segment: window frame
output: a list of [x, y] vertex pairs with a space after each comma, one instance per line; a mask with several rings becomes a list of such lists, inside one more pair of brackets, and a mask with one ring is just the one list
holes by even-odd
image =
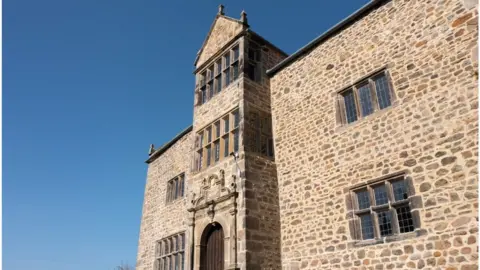
[[[338, 125], [347, 125], [352, 124], [371, 115], [372, 115], [379, 111], [385, 110], [395, 105], [396, 97], [393, 87], [391, 76], [386, 67], [382, 67], [382, 68], [371, 73], [358, 80], [353, 84], [343, 88], [339, 91], [337, 91], [336, 98], [336, 120]], [[390, 99], [389, 102], [390, 104], [382, 109], [381, 110], [375, 81], [384, 75], [388, 87], [388, 91]], [[361, 98], [359, 89], [364, 86], [368, 86], [370, 95], [370, 102], [373, 110], [367, 114], [363, 113]], [[345, 94], [350, 91], [352, 91], [356, 115], [356, 119], [349, 122], [347, 117], [348, 115], [345, 100]]]
[[[185, 252], [186, 240], [185, 233], [184, 231], [169, 236], [161, 239], [155, 242], [155, 257], [154, 270], [168, 270], [172, 269], [179, 270], [185, 270]], [[181, 242], [179, 245], [179, 241]]]
[[167, 204], [185, 197], [185, 174], [184, 172], [180, 174], [167, 181], [166, 198], [166, 202]]
[[[198, 72], [198, 90], [199, 94], [198, 99], [198, 105], [202, 105], [206, 103], [223, 90], [239, 78], [240, 56], [240, 43], [238, 42], [228, 48], [225, 53], [222, 54], [216, 58], [211, 60], [211, 63], [200, 72]], [[235, 50], [239, 51], [236, 60], [235, 58]], [[228, 66], [226, 61], [227, 55], [229, 58], [229, 62]], [[237, 72], [235, 73], [235, 67]]]
[[[244, 68], [245, 69], [244, 74], [246, 75], [245, 77], [254, 82], [261, 83], [262, 79], [262, 60], [261, 62], [262, 56], [262, 47], [258, 43], [251, 40], [248, 41], [248, 42]], [[253, 67], [253, 78], [250, 77], [250, 72], [252, 72], [249, 67]], [[253, 51], [253, 59], [250, 58], [250, 51]]]
[[[415, 196], [415, 191], [411, 179], [403, 172], [386, 176], [376, 180], [369, 181], [364, 184], [358, 185], [350, 189], [347, 201], [349, 222], [351, 233], [351, 237], [358, 243], [373, 243], [382, 242], [386, 239], [394, 239], [403, 237], [407, 235], [414, 234], [420, 230], [420, 218], [418, 208], [421, 208], [421, 198], [419, 201], [419, 196]], [[390, 215], [390, 224], [392, 233], [388, 235], [382, 235], [378, 215], [387, 211]], [[373, 238], [364, 239], [361, 217], [369, 215], [373, 226]], [[401, 224], [398, 219], [399, 209], [404, 209], [408, 206], [409, 210], [407, 215], [410, 220], [411, 224], [407, 225], [412, 230], [401, 232]], [[407, 199], [396, 200], [394, 197], [393, 182], [403, 181], [407, 196]], [[377, 206], [374, 188], [384, 185], [387, 196], [387, 202]], [[369, 207], [360, 209], [358, 197], [359, 192], [366, 190], [368, 193]]]
[[[216, 164], [229, 157], [231, 152], [233, 152], [235, 147], [235, 133], [240, 133], [241, 117], [239, 108], [234, 108], [227, 113], [205, 126], [197, 132], [195, 146], [195, 162], [194, 171], [201, 171]], [[210, 142], [205, 134], [210, 129], [212, 133], [212, 138]], [[240, 147], [240, 135], [237, 135], [237, 140], [238, 150]], [[208, 152], [210, 148], [211, 153], [210, 155], [211, 159], [209, 164], [207, 158]], [[238, 123], [235, 127], [235, 115], [238, 111]], [[218, 144], [218, 159], [216, 155], [217, 151], [215, 145]], [[224, 124], [228, 123], [228, 130], [225, 130], [227, 126]], [[221, 131], [216, 131], [218, 126]]]

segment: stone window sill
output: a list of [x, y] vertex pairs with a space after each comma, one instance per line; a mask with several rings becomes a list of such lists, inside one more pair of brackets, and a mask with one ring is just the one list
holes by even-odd
[[392, 235], [386, 237], [364, 240], [359, 240], [350, 242], [349, 245], [354, 248], [359, 247], [363, 247], [373, 245], [382, 244], [411, 239], [427, 235], [427, 231], [423, 229], [416, 229], [412, 232]]
[[340, 134], [345, 132], [358, 125], [362, 124], [371, 120], [377, 118], [395, 108], [399, 106], [399, 101], [395, 100], [391, 106], [377, 111], [369, 115], [351, 123], [339, 125], [335, 130], [335, 132]]

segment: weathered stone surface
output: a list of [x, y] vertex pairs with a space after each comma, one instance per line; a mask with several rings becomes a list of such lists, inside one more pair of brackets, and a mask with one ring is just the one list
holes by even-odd
[[[365, 246], [352, 244], [353, 249], [365, 249], [364, 253], [353, 252], [363, 265], [353, 267], [371, 269], [392, 264], [395, 269], [440, 269], [459, 264], [454, 257], [452, 263], [447, 252], [452, 248], [460, 249], [465, 246], [474, 222], [464, 223], [460, 220], [453, 222], [462, 216], [473, 218], [477, 216], [474, 206], [478, 185], [477, 171], [470, 173], [476, 166], [478, 150], [477, 81], [473, 73], [467, 71], [477, 69], [470, 55], [477, 42], [478, 29], [467, 26], [470, 20], [477, 19], [476, 11], [463, 8], [462, 0], [436, 2], [424, 1], [399, 1], [393, 0], [320, 44], [276, 73], [271, 79], [272, 111], [281, 208], [282, 236], [291, 241], [290, 248], [298, 250], [300, 254], [308, 254], [308, 242], [300, 241], [314, 229], [323, 232], [321, 247], [338, 246], [342, 238], [358, 244], [345, 218], [347, 209], [344, 197], [351, 187], [396, 172], [407, 171], [412, 180], [412, 190], [422, 201], [416, 207], [420, 227], [426, 235], [393, 241], [394, 247], [371, 243]], [[336, 102], [337, 93], [384, 66], [391, 75], [396, 105], [374, 113], [345, 126], [338, 118]], [[293, 226], [289, 223], [297, 218], [286, 205], [298, 202], [296, 210], [317, 209], [306, 215], [307, 222]], [[331, 264], [333, 257], [343, 257], [350, 249], [328, 252], [328, 263], [319, 268], [308, 266], [304, 269], [348, 269], [339, 264]], [[282, 259], [287, 261], [304, 260], [309, 262], [314, 259], [282, 252]], [[314, 185], [308, 200], [302, 200], [304, 188]], [[454, 237], [462, 237], [466, 243], [456, 248]], [[293, 182], [300, 175], [305, 177], [312, 183]], [[476, 264], [473, 258], [464, 255], [464, 264]], [[348, 229], [345, 233], [337, 232], [339, 225]], [[461, 235], [454, 235], [456, 229], [465, 227]], [[343, 55], [347, 50], [350, 54], [347, 60]], [[294, 90], [299, 81], [301, 90]], [[283, 187], [284, 182], [293, 184]], [[392, 252], [388, 257], [387, 248]]]
[[[353, 24], [349, 25], [269, 78], [264, 73], [286, 57], [268, 44], [263, 50], [262, 82], [251, 82], [241, 71], [238, 79], [200, 107], [195, 97], [193, 131], [149, 165], [139, 240], [137, 270], [153, 270], [155, 258], [155, 241], [184, 230], [188, 246], [199, 247], [190, 236], [189, 223], [195, 223], [195, 235], [200, 235], [211, 219], [206, 210], [199, 210], [193, 221], [186, 210], [192, 192], [198, 192], [203, 180], [223, 168], [230, 182], [237, 169], [232, 156], [200, 172], [191, 171], [195, 133], [236, 107], [240, 109], [239, 166], [245, 175], [237, 183], [238, 193], [237, 210], [232, 212], [224, 205], [216, 205], [214, 219], [232, 221], [235, 214], [237, 223], [229, 222], [229, 228], [237, 228], [237, 240], [231, 232], [228, 236], [225, 260], [230, 268], [236, 251], [239, 270], [256, 269], [437, 269], [473, 269], [478, 266], [476, 253], [478, 174], [477, 166], [478, 146], [478, 89], [474, 71], [477, 62], [472, 51], [477, 45], [477, 12], [469, 8], [468, 0], [439, 1], [406, 1], [394, 0], [380, 5]], [[418, 230], [374, 243], [366, 243], [355, 238], [353, 206], [347, 206], [345, 198], [353, 186], [390, 174], [404, 171], [411, 180], [410, 189], [413, 195], [410, 206]], [[337, 93], [374, 71], [385, 67], [389, 74], [394, 95], [393, 105], [348, 125], [342, 125], [337, 119], [335, 100]], [[220, 16], [198, 59], [197, 67], [217, 60], [218, 50], [230, 42], [243, 26]], [[258, 110], [273, 116], [275, 160], [260, 156], [252, 152], [258, 134], [253, 131], [252, 114]], [[165, 205], [166, 182], [181, 171], [187, 175], [186, 197], [172, 204]], [[243, 36], [238, 39], [241, 67], [246, 56], [249, 36]], [[186, 250], [186, 265], [198, 270], [198, 253], [193, 254], [194, 262], [190, 261], [190, 251]]]

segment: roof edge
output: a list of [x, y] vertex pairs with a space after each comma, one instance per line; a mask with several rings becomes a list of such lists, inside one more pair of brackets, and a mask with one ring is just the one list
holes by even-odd
[[289, 55], [277, 46], [262, 36], [256, 32], [249, 28], [245, 30], [247, 31], [247, 32], [255, 36], [260, 39], [265, 43], [275, 49], [282, 54], [287, 57], [289, 56]]
[[340, 31], [345, 27], [359, 19], [364, 15], [370, 11], [387, 2], [392, 0], [372, 0], [360, 8], [346, 18], [341, 21], [310, 42], [282, 61], [272, 68], [266, 71], [268, 77], [272, 77], [278, 72], [292, 63], [296, 60], [303, 55], [307, 53], [321, 43]]
[[169, 141], [163, 145], [152, 154], [149, 157], [149, 158], [144, 162], [148, 164], [154, 161], [155, 160], [184, 136], [193, 130], [193, 125], [190, 125], [190, 126], [186, 128]]

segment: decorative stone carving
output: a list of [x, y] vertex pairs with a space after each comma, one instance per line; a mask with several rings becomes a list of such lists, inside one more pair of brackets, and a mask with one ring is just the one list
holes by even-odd
[[212, 174], [202, 180], [201, 186], [199, 188], [198, 197], [196, 192], [191, 192], [190, 199], [192, 209], [193, 208], [197, 208], [204, 204], [210, 204], [210, 202], [214, 202], [220, 198], [230, 194], [236, 191], [236, 176], [232, 174], [232, 181], [228, 187], [225, 186], [225, 172], [222, 168], [218, 174]]

